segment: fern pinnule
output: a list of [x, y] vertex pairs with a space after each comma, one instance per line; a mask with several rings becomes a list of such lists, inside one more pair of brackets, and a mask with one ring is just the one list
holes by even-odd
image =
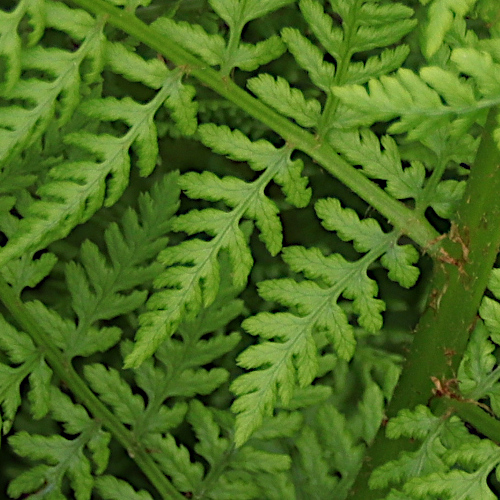
[[[44, 20], [50, 27], [52, 19], [57, 18], [57, 13], [62, 13], [62, 19], [55, 24], [59, 29], [68, 31], [80, 45], [76, 51], [72, 52], [58, 48], [48, 47], [38, 44], [23, 50], [19, 65], [27, 75], [43, 73], [43, 76], [19, 78], [12, 76], [20, 71], [15, 68], [7, 73], [10, 80], [9, 89], [3, 96], [9, 101], [17, 101], [16, 104], [0, 107], [0, 162], [9, 161], [17, 157], [22, 150], [33, 143], [44, 134], [54, 117], [62, 125], [68, 122], [83, 96], [89, 92], [89, 86], [95, 83], [103, 66], [102, 23], [93, 19], [90, 15], [83, 11], [73, 9], [54, 3], [46, 7], [49, 12], [56, 10], [53, 16], [49, 15]], [[72, 10], [82, 24], [82, 29], [72, 31], [73, 21], [69, 22], [66, 11]], [[82, 63], [91, 60], [90, 72], [81, 74]], [[35, 40], [40, 37], [40, 26], [32, 33]], [[16, 36], [15, 31], [6, 36]]]
[[[90, 417], [84, 407], [73, 403], [70, 398], [52, 386], [50, 397], [51, 412], [55, 420], [62, 422], [66, 432], [77, 437], [72, 440], [55, 434], [49, 436], [37, 435], [31, 435], [24, 431], [20, 432], [9, 438], [9, 442], [18, 455], [45, 462], [19, 475], [9, 484], [7, 492], [10, 496], [15, 498], [27, 493], [31, 493], [37, 490], [48, 494], [52, 491], [61, 491], [63, 479], [68, 478], [71, 487], [77, 498], [90, 498], [94, 483], [93, 468], [98, 475], [106, 469], [109, 458], [109, 442], [112, 436], [107, 432], [103, 431], [100, 424]], [[87, 448], [92, 458], [93, 465], [83, 450]]]
[[422, 39], [422, 50], [427, 59], [432, 58], [443, 45], [446, 35], [452, 28], [454, 23], [465, 18], [468, 13], [476, 4], [478, 0], [460, 0], [450, 3], [445, 0], [433, 0], [427, 12], [428, 16], [427, 22], [424, 28], [425, 35]]
[[[448, 129], [444, 126], [439, 132], [439, 144], [435, 137], [423, 142], [436, 153], [424, 162], [409, 158], [410, 165], [404, 169], [397, 142], [388, 134], [379, 139], [368, 129], [362, 129], [358, 131], [335, 131], [330, 134], [329, 141], [339, 153], [354, 165], [362, 165], [360, 170], [370, 178], [380, 179], [386, 181], [385, 190], [396, 199], [405, 200], [413, 199], [417, 210], [422, 212], [430, 206], [441, 217], [449, 217], [453, 213], [463, 194], [466, 182], [453, 179], [440, 180], [446, 168], [450, 166], [450, 160], [467, 161], [471, 152], [478, 146], [474, 140], [465, 140], [458, 144], [454, 142]], [[431, 177], [427, 179], [427, 169], [433, 169]]]
[[211, 0], [210, 5], [214, 10], [225, 22], [229, 28], [229, 40], [226, 42], [223, 36], [218, 34], [208, 34], [202, 26], [184, 22], [177, 22], [164, 17], [157, 19], [153, 24], [156, 29], [194, 54], [198, 55], [203, 61], [212, 66], [219, 66], [221, 75], [227, 76], [235, 68], [239, 68], [245, 71], [252, 71], [265, 64], [281, 56], [285, 50], [285, 46], [276, 34], [254, 44], [241, 42], [242, 33], [244, 26], [252, 20], [265, 15], [290, 3], [293, 0], [276, 0], [264, 2], [252, 1], [248, 2]]
[[0, 363], [0, 402], [2, 409], [2, 434], [7, 434], [13, 424], [15, 416], [21, 404], [21, 383], [29, 376], [30, 387], [28, 397], [31, 403], [31, 410], [34, 418], [39, 419], [45, 416], [49, 410], [49, 401], [50, 383], [52, 376], [52, 371], [46, 363], [43, 355], [37, 348], [27, 333], [18, 331], [0, 316], [0, 326], [2, 334], [0, 338], [0, 348], [5, 355], [10, 364], [4, 362]]
[[12, 12], [6, 12], [0, 9], [0, 54], [7, 62], [5, 71], [3, 76], [3, 80], [0, 84], [0, 95], [4, 96], [8, 94], [12, 88], [19, 79], [21, 74], [21, 57], [23, 45], [21, 34], [20, 24], [24, 16], [29, 16], [31, 31], [24, 32], [23, 35], [27, 35], [27, 45], [31, 47], [37, 43], [43, 34], [45, 26], [44, 14], [45, 6], [43, 0], [32, 2], [26, 1], [20, 2]]
[[[203, 470], [200, 463], [192, 463], [185, 445], [171, 434], [184, 418], [188, 407], [185, 401], [200, 395], [209, 395], [228, 380], [228, 371], [221, 367], [204, 368], [235, 348], [241, 337], [236, 333], [214, 332], [242, 313], [243, 303], [233, 297], [237, 292], [230, 284], [228, 279], [229, 266], [223, 262], [224, 283], [216, 300], [209, 308], [203, 310], [195, 321], [181, 324], [175, 338], [167, 339], [160, 347], [154, 357], [147, 360], [133, 372], [136, 383], [146, 397], [133, 393], [129, 385], [118, 371], [99, 364], [87, 365], [83, 370], [91, 386], [113, 410], [120, 420], [130, 426], [137, 441], [146, 448], [155, 450], [153, 457], [162, 471], [171, 477], [174, 484], [182, 491], [202, 491], [205, 487]], [[209, 409], [205, 409], [200, 421], [195, 419], [201, 433], [211, 418]], [[221, 439], [224, 446], [223, 454], [230, 463], [231, 439]], [[128, 341], [121, 344], [121, 353], [126, 357], [134, 346]], [[211, 337], [207, 340], [201, 339], [209, 333]], [[210, 482], [216, 480], [211, 476]]]
[[153, 500], [153, 498], [147, 491], [143, 490], [135, 491], [133, 487], [128, 482], [111, 475], [103, 475], [96, 478], [95, 485], [97, 490], [105, 500]]

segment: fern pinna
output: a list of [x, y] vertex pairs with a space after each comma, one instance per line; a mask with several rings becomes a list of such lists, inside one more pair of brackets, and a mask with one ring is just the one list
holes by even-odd
[[497, 257], [500, 241], [500, 161], [497, 107], [500, 103], [500, 12], [496, 0], [297, 0], [13, 0], [2, 4], [0, 12], [0, 411], [2, 437], [0, 487], [9, 498], [195, 499], [498, 499], [498, 464], [500, 279]]

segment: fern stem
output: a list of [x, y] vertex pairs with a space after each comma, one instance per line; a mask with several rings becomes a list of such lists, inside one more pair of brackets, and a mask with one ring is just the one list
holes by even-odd
[[125, 10], [121, 10], [103, 0], [71, 0], [71, 2], [95, 14], [107, 16], [109, 23], [122, 30], [161, 54], [180, 67], [185, 67], [187, 72], [220, 95], [238, 106], [256, 119], [268, 126], [295, 148], [301, 150], [322, 166], [327, 171], [383, 215], [396, 228], [432, 254], [438, 251], [439, 245], [432, 245], [439, 234], [422, 214], [418, 214], [393, 198], [338, 155], [330, 145], [285, 118], [241, 88], [228, 78], [209, 67], [205, 63], [165, 36], [153, 29]]
[[[340, 56], [336, 64], [334, 85], [341, 85], [345, 84], [345, 79], [351, 60], [353, 54], [351, 49], [352, 39], [358, 27], [356, 21], [356, 15], [360, 7], [360, 2], [358, 1], [355, 6], [352, 6], [350, 11], [351, 15], [351, 19], [347, 19], [343, 21], [343, 28], [344, 34], [339, 51]], [[331, 90], [328, 93], [325, 105], [318, 128], [318, 132], [321, 137], [325, 137], [330, 128], [339, 104], [340, 100]]]
[[163, 499], [180, 499], [184, 498], [161, 471], [144, 448], [109, 409], [103, 404], [89, 388], [85, 381], [79, 376], [69, 361], [65, 359], [61, 351], [54, 345], [48, 333], [43, 331], [37, 322], [36, 318], [15, 293], [5, 280], [0, 275], [0, 299], [20, 327], [28, 334], [43, 353], [46, 360], [54, 372], [65, 384], [79, 401], [83, 404], [96, 420], [104, 426], [127, 451], [129, 455], [136, 463], [157, 490]]
[[463, 421], [468, 423], [485, 436], [496, 443], [500, 443], [500, 421], [496, 418], [485, 411], [473, 401], [452, 399], [444, 397], [440, 398], [435, 408], [435, 412], [441, 414], [445, 414], [449, 412], [456, 413]]
[[[387, 417], [394, 417], [402, 408], [413, 408], [419, 404], [427, 404], [432, 395], [431, 375], [441, 380], [453, 379], [465, 350], [470, 334], [474, 327], [478, 309], [500, 246], [500, 172], [500, 152], [492, 136], [495, 129], [498, 109], [494, 108], [490, 111], [481, 142], [462, 201], [459, 207], [451, 230], [443, 244], [441, 256], [435, 263], [427, 307], [417, 327], [414, 340], [392, 399], [386, 410]], [[417, 444], [406, 439], [390, 440], [385, 437], [385, 432], [382, 427], [369, 451], [363, 467], [351, 492], [354, 498], [366, 500], [380, 498], [384, 494], [368, 489], [368, 479], [373, 469], [390, 460], [396, 459], [401, 451], [413, 449]]]

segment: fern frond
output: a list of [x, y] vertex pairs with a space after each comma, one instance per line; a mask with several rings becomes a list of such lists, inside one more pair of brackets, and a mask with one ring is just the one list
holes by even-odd
[[292, 88], [286, 80], [280, 77], [275, 80], [271, 75], [266, 74], [262, 74], [257, 77], [249, 80], [247, 85], [250, 90], [261, 98], [261, 100], [271, 106], [279, 112], [292, 118], [300, 125], [307, 127], [313, 127], [318, 124], [321, 114], [321, 104], [315, 99], [306, 99], [301, 91], [295, 88]]
[[256, 447], [247, 446], [237, 451], [230, 438], [223, 436], [229, 431], [217, 421], [217, 413], [213, 413], [198, 401], [192, 400], [187, 418], [194, 430], [198, 442], [195, 446], [195, 451], [209, 463], [209, 470], [202, 483], [193, 491], [194, 495], [206, 494], [210, 499], [227, 498], [247, 499], [258, 498], [269, 498], [268, 491], [265, 486], [274, 481], [279, 474], [289, 469], [290, 465], [290, 459], [287, 455], [265, 451]]
[[326, 257], [316, 248], [308, 250], [301, 247], [290, 247], [283, 250], [283, 257], [294, 272], [304, 274], [307, 279], [298, 283], [290, 279], [271, 280], [259, 284], [259, 293], [264, 300], [277, 302], [290, 308], [292, 312], [260, 313], [244, 321], [243, 326], [251, 335], [258, 335], [268, 341], [250, 347], [239, 356], [238, 362], [242, 367], [255, 370], [239, 377], [232, 385], [232, 390], [239, 396], [233, 405], [233, 410], [238, 413], [237, 422], [236, 441], [240, 446], [260, 424], [264, 415], [270, 414], [275, 406], [278, 395], [285, 404], [289, 401], [296, 383], [303, 387], [309, 385], [317, 374], [318, 364], [314, 337], [317, 331], [324, 332], [340, 358], [348, 360], [352, 357], [355, 347], [354, 333], [344, 310], [337, 303], [341, 296], [352, 301], [353, 310], [358, 316], [359, 325], [375, 334], [382, 326], [381, 312], [385, 309], [384, 303], [375, 297], [378, 291], [376, 283], [367, 276], [366, 271], [373, 261], [381, 257], [381, 264], [388, 269], [390, 278], [406, 287], [413, 286], [418, 276], [418, 269], [412, 265], [418, 260], [418, 254], [413, 247], [396, 245], [397, 233], [385, 234], [373, 219], [360, 221], [353, 210], [342, 208], [336, 198], [317, 201], [316, 210], [326, 229], [337, 231], [340, 238], [346, 241], [353, 240], [357, 252], [368, 252], [357, 262], [347, 262], [339, 253]]
[[50, 396], [51, 412], [55, 419], [62, 422], [66, 433], [78, 436], [73, 439], [68, 439], [58, 435], [45, 436], [39, 435], [31, 435], [24, 431], [20, 432], [9, 438], [9, 443], [18, 455], [40, 461], [45, 462], [17, 476], [9, 485], [7, 491], [10, 497], [17, 498], [26, 493], [32, 493], [36, 492], [54, 495], [53, 498], [62, 498], [61, 491], [63, 478], [67, 477], [76, 497], [80, 499], [90, 499], [94, 481], [92, 474], [92, 466], [84, 451], [85, 447], [90, 452], [96, 474], [101, 474], [107, 466], [109, 458], [109, 448], [110, 434], [101, 430], [101, 426], [89, 416], [83, 407], [72, 402], [69, 397], [61, 393], [58, 389], [52, 388]]
[[[43, 2], [43, 8], [40, 2], [32, 3], [30, 8], [20, 6], [12, 13], [2, 15], [15, 17], [27, 13], [34, 14], [33, 19], [35, 29], [31, 36], [30, 46], [19, 53], [19, 47], [14, 50], [19, 59], [6, 74], [9, 81], [9, 90], [3, 96], [10, 101], [24, 102], [23, 106], [16, 104], [0, 108], [0, 163], [16, 158], [20, 152], [44, 134], [52, 119], [56, 118], [60, 126], [67, 122], [85, 94], [89, 92], [88, 86], [95, 83], [103, 67], [102, 22], [94, 19], [87, 12], [77, 9], [70, 9], [59, 2]], [[36, 41], [43, 33], [42, 17], [48, 27], [54, 27], [69, 34], [80, 46], [76, 51], [72, 52], [58, 48], [36, 45]], [[42, 73], [44, 77], [32, 78], [17, 78], [21, 69], [28, 74]], [[82, 67], [84, 62], [90, 63], [88, 72], [83, 72]], [[15, 38], [6, 44], [19, 45], [15, 40], [16, 34], [10, 33]], [[76, 18], [81, 29], [74, 29]], [[72, 18], [67, 14], [70, 10]], [[42, 9], [47, 12], [42, 15]]]
[[[411, 498], [426, 499], [431, 495], [441, 497], [445, 495], [449, 498], [464, 498], [469, 499], [480, 498], [488, 500], [495, 500], [497, 496], [488, 485], [488, 476], [500, 465], [500, 454], [496, 444], [488, 440], [477, 440], [475, 447], [468, 443], [449, 453], [446, 458], [449, 466], [454, 466], [458, 468], [465, 468], [470, 470], [462, 470], [453, 469], [446, 473], [442, 472], [436, 472], [425, 477], [416, 477], [405, 486], [405, 491], [410, 492]], [[475, 469], [471, 473], [470, 469]]]
[[109, 475], [97, 477], [95, 483], [97, 490], [104, 500], [153, 500], [153, 497], [147, 492], [143, 490], [137, 492], [125, 481]]
[[[178, 70], [170, 71], [158, 60], [146, 61], [119, 44], [106, 42], [102, 34], [102, 23], [97, 23], [83, 11], [79, 11], [83, 17], [80, 29], [75, 29], [70, 8], [60, 5], [52, 17], [56, 28], [65, 29], [73, 37], [83, 42], [77, 52], [59, 54], [60, 50], [37, 47], [26, 53], [26, 68], [45, 70], [56, 76], [62, 71], [61, 86], [31, 79], [21, 86], [22, 80], [12, 91], [10, 97], [37, 101], [38, 96], [54, 92], [54, 99], [63, 94], [60, 123], [63, 124], [74, 110], [82, 92], [79, 86], [79, 65], [90, 60], [85, 78], [87, 86], [98, 78], [105, 60], [110, 68], [130, 79], [158, 89], [157, 95], [146, 104], [140, 104], [128, 98], [118, 100], [112, 97], [87, 100], [78, 110], [91, 120], [107, 122], [121, 121], [129, 130], [122, 136], [98, 133], [90, 129], [68, 134], [63, 138], [76, 160], [64, 161], [51, 169], [47, 177], [38, 188], [37, 197], [19, 209], [23, 216], [18, 229], [0, 251], [0, 260], [4, 263], [30, 249], [34, 251], [67, 234], [76, 225], [85, 221], [104, 204], [108, 206], [114, 204], [127, 185], [130, 166], [129, 150], [133, 149], [137, 155], [137, 165], [142, 176], [148, 176], [154, 168], [158, 156], [157, 137], [154, 115], [163, 104], [172, 111], [172, 116], [183, 134], [193, 133], [197, 125], [195, 116], [197, 107], [192, 101], [194, 90], [182, 83], [182, 72]], [[52, 114], [42, 118], [30, 109], [26, 119], [20, 115], [28, 111], [21, 108], [0, 108], [17, 122], [23, 121], [23, 133], [27, 132], [26, 120], [35, 120], [41, 133], [45, 132], [41, 124], [51, 118]], [[88, 153], [82, 155], [93, 160], [81, 160], [82, 152], [74, 154], [75, 147]], [[76, 76], [70, 76], [68, 69], [78, 72]], [[23, 88], [32, 93], [34, 97], [21, 92]], [[32, 141], [38, 136], [31, 134]], [[5, 151], [13, 149], [11, 144]], [[27, 145], [20, 141], [20, 147]]]
[[333, 57], [336, 64], [325, 61], [322, 51], [296, 28], [284, 28], [281, 33], [284, 41], [299, 65], [307, 71], [312, 82], [327, 95], [328, 99], [325, 105], [321, 122], [318, 115], [320, 106], [319, 102], [313, 99], [306, 100], [300, 89], [292, 88], [280, 78], [276, 81], [269, 75], [262, 75], [249, 81], [247, 86], [262, 100], [281, 113], [294, 119], [303, 126], [316, 127], [322, 135], [331, 126], [334, 119], [336, 104], [332, 100], [332, 86], [359, 83], [363, 83], [369, 79], [388, 73], [399, 67], [409, 53], [408, 47], [402, 45], [395, 48], [387, 48], [361, 62], [350, 61], [355, 54], [368, 51], [396, 43], [415, 26], [415, 21], [408, 18], [414, 13], [411, 9], [399, 3], [389, 5], [380, 5], [376, 2], [363, 2], [351, 4], [340, 1], [330, 2], [333, 10], [342, 20], [342, 26], [335, 26], [330, 15], [326, 13], [321, 3], [316, 0], [301, 0], [299, 5], [302, 13], [315, 36], [329, 55]]
[[[495, 0], [423, 0], [414, 17], [415, 0], [202, 0], [11, 0], [0, 12], [0, 402], [2, 435], [9, 433], [0, 460], [15, 453], [20, 459], [5, 469], [10, 497], [148, 500], [154, 498], [226, 500], [345, 500], [351, 491], [367, 499], [493, 498], [493, 475], [500, 476], [500, 423], [484, 409], [500, 412], [500, 374], [497, 357], [500, 334], [500, 273], [495, 269], [480, 307], [479, 302], [499, 244], [496, 197], [500, 136], [495, 114], [500, 103], [500, 17]], [[145, 195], [140, 194], [153, 170], [171, 171]], [[418, 284], [419, 264], [433, 285]], [[459, 394], [451, 391], [459, 358]], [[417, 246], [430, 254], [420, 262]], [[422, 324], [411, 334], [421, 312]], [[432, 394], [429, 374], [438, 388]]]
[[362, 444], [357, 444], [352, 431], [344, 416], [332, 405], [327, 403], [321, 406], [309, 426], [305, 426], [296, 442], [300, 458], [299, 464], [302, 478], [297, 474], [295, 480], [299, 493], [306, 496], [310, 491], [314, 491], [317, 499], [340, 498], [345, 498], [352, 482], [360, 466], [364, 450]]
[[423, 142], [435, 151], [438, 156], [425, 164], [417, 160], [411, 161], [409, 167], [403, 168], [398, 146], [395, 140], [388, 135], [384, 136], [379, 140], [374, 133], [366, 128], [359, 131], [335, 131], [330, 134], [329, 141], [346, 159], [354, 165], [361, 165], [364, 173], [369, 177], [386, 181], [386, 190], [393, 197], [401, 200], [413, 198], [417, 209], [423, 211], [430, 205], [440, 217], [450, 217], [453, 213], [462, 197], [465, 187], [465, 182], [452, 179], [431, 182], [426, 177], [426, 167], [434, 168], [435, 176], [440, 176], [447, 165], [452, 156], [457, 159], [466, 159], [471, 147], [474, 151], [477, 145], [463, 143], [463, 148], [450, 140], [449, 134], [444, 133], [440, 134], [439, 145], [434, 143], [434, 138]]
[[72, 299], [72, 307], [78, 317], [79, 335], [84, 336], [85, 329], [97, 321], [116, 317], [137, 309], [145, 302], [147, 291], [134, 290], [126, 296], [123, 292], [151, 281], [162, 268], [159, 264], [150, 262], [166, 245], [168, 240], [165, 236], [171, 223], [171, 217], [178, 207], [179, 189], [177, 185], [178, 174], [171, 173], [155, 184], [150, 193], [139, 196], [139, 214], [131, 209], [127, 210], [121, 222], [122, 229], [115, 222], [109, 226], [104, 235], [109, 256], [112, 266], [110, 267], [96, 245], [88, 240], [83, 243], [80, 252], [80, 257], [84, 267], [72, 261], [66, 267], [66, 280]]
[[[37, 43], [43, 34], [45, 26], [45, 4], [44, 0], [32, 1], [25, 0], [18, 3], [16, 7], [10, 12], [0, 11], [0, 54], [6, 63], [2, 80], [0, 83], [0, 95], [4, 96], [8, 94], [20, 77], [21, 73], [21, 53], [23, 44], [21, 34], [27, 37], [27, 46], [32, 47]], [[22, 29], [20, 23], [26, 15], [29, 19], [30, 30]]]
[[182, 320], [194, 317], [202, 307], [210, 305], [217, 294], [220, 282], [219, 255], [223, 250], [228, 253], [232, 268], [232, 279], [236, 287], [241, 287], [245, 284], [253, 262], [241, 221], [247, 219], [254, 220], [261, 233], [261, 238], [272, 255], [276, 255], [282, 247], [282, 230], [276, 204], [267, 197], [264, 190], [272, 180], [281, 186], [288, 202], [299, 207], [307, 205], [311, 192], [307, 186], [307, 178], [301, 176], [303, 165], [301, 161], [291, 159], [292, 149], [286, 146], [279, 149], [264, 140], [252, 142], [240, 132], [209, 124], [200, 126], [199, 133], [204, 144], [234, 160], [247, 161], [254, 171], [265, 170], [255, 181], [248, 183], [233, 177], [220, 178], [209, 172], [197, 173], [191, 172], [180, 178], [180, 185], [190, 198], [224, 202], [230, 211], [209, 208], [202, 210], [193, 210], [186, 214], [178, 216], [173, 222], [172, 228], [177, 231], [183, 231], [190, 235], [203, 232], [211, 237], [209, 241], [190, 239], [162, 252], [159, 260], [168, 268], [156, 279], [155, 286], [165, 288], [157, 293], [148, 301], [149, 312], [141, 315], [141, 327], [136, 336], [136, 344], [133, 353], [126, 358], [126, 367], [137, 366], [173, 333]]
[[465, 398], [476, 401], [486, 400], [496, 415], [500, 413], [500, 373], [494, 353], [496, 347], [500, 342], [500, 295], [500, 269], [494, 268], [490, 276], [488, 287], [493, 294], [496, 300], [485, 295], [481, 302], [479, 312], [480, 318], [477, 322], [459, 368], [458, 376], [460, 381], [460, 389]]
[[[151, 281], [161, 269], [159, 264], [151, 262], [168, 241], [164, 236], [168, 230], [171, 216], [178, 207], [179, 189], [177, 183], [178, 174], [173, 173], [166, 176], [152, 188], [151, 192], [140, 196], [139, 201], [139, 214], [130, 209], [125, 214], [121, 222], [121, 228], [116, 224], [112, 224], [105, 232], [104, 236], [111, 264], [110, 266], [95, 244], [89, 241], [83, 243], [81, 249], [81, 259], [83, 266], [72, 261], [65, 268], [67, 285], [72, 299], [71, 304], [78, 319], [77, 324], [61, 317], [54, 311], [50, 311], [40, 303], [26, 304], [39, 314], [41, 322], [46, 324], [48, 331], [52, 331], [57, 343], [69, 358], [79, 355], [88, 355], [92, 352], [107, 350], [120, 339], [121, 330], [115, 326], [107, 327], [99, 327], [99, 321], [111, 319], [137, 309], [146, 301], [147, 291], [133, 290], [140, 285]], [[124, 293], [132, 289], [130, 293]]]
[[57, 262], [57, 257], [53, 254], [48, 252], [43, 254], [37, 259], [33, 259], [33, 253], [24, 254], [18, 259], [9, 262], [2, 270], [2, 274], [6, 280], [12, 287], [19, 297], [22, 291], [27, 287], [33, 288], [41, 282], [44, 278], [48, 276]]
[[10, 364], [0, 363], [0, 401], [2, 408], [2, 434], [7, 434], [12, 426], [15, 417], [21, 403], [21, 395], [20, 386], [28, 376], [30, 387], [28, 394], [33, 418], [39, 419], [45, 416], [49, 410], [49, 394], [51, 385], [52, 371], [46, 363], [43, 355], [26, 333], [18, 331], [0, 316], [0, 349], [7, 357]]
[[329, 90], [334, 81], [335, 69], [334, 65], [328, 62], [323, 60], [323, 55], [320, 49], [304, 36], [297, 30], [292, 28], [283, 28], [281, 35], [289, 50], [297, 61], [297, 63], [307, 71], [312, 82], [319, 88], [325, 92]]
[[[184, 445], [177, 442], [171, 433], [184, 419], [187, 408], [185, 400], [200, 394], [209, 395], [228, 379], [228, 371], [222, 367], [203, 368], [233, 349], [241, 338], [237, 333], [226, 335], [213, 333], [213, 329], [221, 328], [242, 312], [242, 302], [234, 300], [235, 290], [226, 285], [210, 308], [204, 310], [194, 322], [179, 325], [179, 339], [172, 338], [164, 342], [156, 354], [156, 360], [149, 359], [133, 372], [137, 386], [146, 397], [133, 393], [130, 386], [118, 371], [100, 364], [87, 365], [83, 368], [85, 376], [92, 388], [122, 422], [129, 425], [137, 441], [147, 449], [154, 450], [152, 457], [163, 472], [169, 475], [180, 491], [199, 491], [203, 480], [203, 471], [200, 463], [192, 463]], [[133, 348], [130, 342], [122, 342], [122, 355], [127, 356]], [[208, 332], [212, 334], [208, 340], [201, 340]]]
[[224, 37], [218, 34], [208, 34], [202, 26], [184, 22], [176, 22], [163, 16], [154, 22], [154, 27], [167, 36], [194, 54], [210, 65], [220, 67], [221, 74], [228, 75], [235, 68], [239, 68], [245, 71], [251, 71], [281, 56], [285, 48], [279, 37], [275, 35], [254, 44], [245, 43], [241, 41], [242, 31], [246, 24], [255, 19], [261, 17], [290, 3], [293, 0], [269, 0], [264, 2], [255, 0], [244, 2], [237, 0], [211, 0], [210, 5], [229, 28], [229, 39], [226, 44]]
[[447, 33], [452, 27], [453, 22], [457, 19], [464, 18], [477, 2], [477, 0], [459, 0], [455, 1], [443, 0], [420, 0], [425, 5], [431, 3], [428, 12], [428, 21], [425, 27], [425, 35], [422, 39], [422, 47], [424, 55], [429, 59], [438, 51], [442, 44]]
[[38, 189], [38, 196], [42, 199], [33, 201], [19, 225], [19, 230], [0, 251], [0, 260], [4, 263], [28, 250], [36, 250], [65, 235], [76, 225], [89, 219], [103, 204], [107, 206], [114, 204], [127, 186], [130, 167], [129, 149], [133, 146], [140, 158], [137, 162], [141, 175], [149, 175], [154, 168], [157, 155], [157, 141], [156, 130], [153, 119], [155, 113], [179, 83], [178, 74], [173, 74], [166, 79], [161, 90], [149, 103], [144, 105], [127, 98], [120, 101], [111, 97], [87, 102], [80, 108], [87, 116], [106, 121], [123, 120], [131, 129], [121, 137], [116, 137], [106, 134], [98, 135], [83, 131], [69, 135], [66, 139], [67, 143], [88, 151], [96, 159], [91, 161], [86, 160], [63, 163], [51, 169], [47, 182]]
[[385, 464], [374, 471], [370, 478], [370, 488], [383, 488], [390, 484], [401, 484], [415, 476], [424, 476], [433, 472], [439, 472], [447, 469], [443, 456], [447, 446], [451, 447], [461, 438], [468, 441], [468, 433], [465, 427], [456, 416], [447, 420], [443, 420], [433, 415], [427, 407], [419, 406], [413, 411], [403, 410], [394, 418], [389, 421], [386, 431], [388, 436], [393, 439], [403, 436], [423, 440], [422, 446], [415, 452], [403, 452], [399, 459]]
[[[462, 134], [468, 131], [472, 124], [484, 121], [485, 109], [497, 105], [500, 100], [500, 65], [494, 62], [490, 54], [473, 48], [456, 48], [451, 55], [451, 59], [456, 66], [456, 71], [446, 70], [436, 66], [421, 68], [419, 76], [407, 69], [399, 69], [395, 76], [386, 76], [368, 82], [368, 91], [363, 87], [358, 85], [334, 88], [333, 92], [345, 106], [344, 112], [335, 125], [341, 128], [372, 125], [375, 121], [387, 121], [399, 118], [387, 128], [390, 134], [408, 133], [408, 140], [420, 140], [429, 136], [437, 128], [449, 126], [454, 135]], [[457, 76], [457, 70], [472, 77], [465, 81]]]

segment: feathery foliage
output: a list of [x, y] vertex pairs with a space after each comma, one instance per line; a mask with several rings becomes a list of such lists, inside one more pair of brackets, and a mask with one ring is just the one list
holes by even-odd
[[0, 7], [0, 411], [2, 470], [0, 488], [9, 498], [196, 499], [491, 499], [499, 497], [500, 387], [500, 275], [497, 256], [500, 245], [500, 124], [500, 10], [495, 0], [264, 0], [13, 0]]

